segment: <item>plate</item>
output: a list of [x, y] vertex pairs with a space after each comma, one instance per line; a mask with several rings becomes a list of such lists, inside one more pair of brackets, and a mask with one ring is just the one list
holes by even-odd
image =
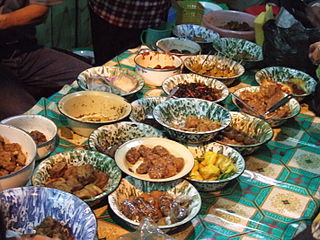
[[[121, 170], [127, 174], [135, 178], [142, 180], [153, 182], [165, 182], [175, 180], [183, 177], [189, 173], [192, 169], [194, 164], [194, 160], [193, 156], [189, 150], [183, 145], [177, 142], [163, 138], [147, 137], [145, 138], [139, 138], [131, 140], [125, 143], [118, 148], [115, 154], [115, 159], [116, 163]], [[168, 178], [158, 179], [154, 179], [150, 178], [148, 174], [139, 174], [134, 171], [139, 166], [141, 162], [140, 160], [131, 167], [127, 163], [126, 158], [126, 154], [131, 148], [136, 147], [141, 145], [144, 145], [148, 147], [154, 147], [159, 145], [167, 149], [170, 153], [176, 157], [180, 157], [184, 158], [184, 165], [181, 171], [177, 174], [173, 176]]]

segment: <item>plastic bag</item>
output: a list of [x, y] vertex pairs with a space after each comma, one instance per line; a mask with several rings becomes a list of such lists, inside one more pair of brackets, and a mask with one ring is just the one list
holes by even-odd
[[281, 8], [276, 20], [270, 20], [265, 23], [263, 27], [264, 33], [264, 42], [263, 46], [264, 64], [267, 66], [284, 66], [294, 68], [306, 72], [312, 76], [315, 77], [316, 66], [314, 66], [308, 56], [309, 49], [309, 45], [315, 41], [315, 39], [320, 39], [320, 30], [313, 28], [306, 28], [285, 9]]

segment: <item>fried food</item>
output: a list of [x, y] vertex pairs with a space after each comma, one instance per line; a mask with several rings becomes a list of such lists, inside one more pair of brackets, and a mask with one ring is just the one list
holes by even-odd
[[292, 78], [287, 81], [283, 83], [276, 82], [270, 78], [267, 77], [261, 80], [261, 84], [266, 86], [272, 84], [270, 85], [274, 84], [278, 85], [281, 89], [282, 91], [289, 94], [300, 95], [306, 94], [307, 90], [306, 89], [306, 83], [303, 79], [297, 78]]
[[199, 118], [195, 116], [188, 116], [185, 121], [184, 126], [181, 126], [173, 124], [172, 127], [187, 131], [202, 132], [211, 131], [221, 127], [221, 123], [217, 121], [213, 121], [203, 117]]
[[238, 130], [230, 126], [229, 126], [222, 131], [218, 133], [217, 138], [220, 141], [227, 144], [242, 145], [250, 145], [255, 144], [259, 142], [256, 138], [249, 136], [248, 133], [241, 131]]
[[31, 137], [33, 138], [37, 145], [43, 144], [43, 143], [47, 142], [47, 139], [45, 135], [41, 132], [37, 130], [34, 130], [30, 132]]
[[182, 83], [178, 84], [179, 90], [173, 95], [180, 98], [198, 98], [207, 100], [212, 101], [222, 98], [222, 91], [216, 88], [207, 86], [205, 84], [198, 82], [194, 82], [196, 83]]

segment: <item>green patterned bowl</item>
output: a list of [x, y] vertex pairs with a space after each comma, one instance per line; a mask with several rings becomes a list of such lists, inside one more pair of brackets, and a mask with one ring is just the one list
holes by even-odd
[[223, 55], [228, 58], [231, 58], [237, 61], [241, 61], [243, 66], [246, 68], [251, 68], [255, 66], [263, 61], [263, 54], [262, 47], [250, 41], [244, 39], [234, 38], [221, 38], [218, 40], [213, 42], [213, 47], [218, 53]]
[[[156, 121], [161, 125], [162, 125], [172, 138], [182, 142], [195, 143], [200, 143], [212, 140], [217, 133], [225, 128], [230, 124], [231, 120], [231, 116], [228, 110], [216, 103], [205, 100], [200, 99], [188, 98], [178, 98], [176, 99], [171, 99], [161, 103], [154, 108], [153, 114]], [[198, 117], [204, 117], [210, 120], [215, 121], [219, 121], [221, 124], [220, 128], [214, 130], [202, 132], [187, 131], [173, 127], [172, 125], [176, 125], [180, 126], [185, 123], [186, 119], [190, 115]]]
[[110, 207], [116, 215], [132, 227], [136, 228], [139, 226], [139, 222], [134, 221], [125, 216], [120, 210], [119, 207], [120, 201], [128, 199], [132, 196], [138, 196], [144, 192], [148, 193], [154, 190], [167, 192], [175, 197], [182, 197], [186, 196], [190, 198], [191, 202], [188, 208], [189, 211], [188, 216], [181, 221], [175, 223], [171, 223], [168, 221], [166, 225], [162, 225], [158, 226], [161, 230], [166, 231], [172, 230], [189, 222], [197, 215], [201, 208], [201, 198], [199, 193], [194, 186], [185, 180], [179, 180], [163, 183], [157, 183], [144, 181], [136, 179], [130, 176], [122, 179], [122, 180], [118, 188], [113, 193], [108, 196]]
[[221, 97], [212, 102], [220, 102], [224, 100], [229, 94], [229, 92], [227, 86], [221, 82], [215, 79], [201, 76], [196, 74], [177, 74], [179, 75], [175, 75], [168, 78], [162, 83], [162, 87], [165, 93], [169, 95], [172, 90], [172, 89], [180, 84], [200, 83], [212, 88], [218, 89], [221, 93]]
[[[219, 80], [225, 84], [225, 85], [229, 86], [238, 78], [244, 74], [245, 70], [245, 68], [239, 63], [235, 61], [228, 59], [227, 58], [215, 55], [211, 55], [207, 58], [208, 55], [194, 55], [196, 56], [191, 56], [185, 59], [184, 62], [185, 67], [190, 71], [196, 74], [206, 77], [214, 78]], [[221, 77], [213, 76], [209, 74], [205, 73], [200, 73], [198, 69], [193, 66], [197, 66], [202, 65], [205, 67], [212, 68], [211, 66], [213, 66], [217, 65], [218, 63], [218, 66], [226, 66], [230, 68], [234, 68], [235, 74], [235, 75], [229, 77], [227, 76]], [[206, 60], [204, 66], [203, 64], [204, 60]]]
[[163, 134], [160, 130], [156, 129], [149, 125], [141, 123], [135, 122], [121, 122], [113, 124], [107, 125], [100, 127], [93, 132], [90, 136], [88, 141], [90, 149], [96, 151], [106, 154], [113, 157], [116, 150], [119, 146], [128, 141], [136, 138], [145, 137], [162, 137]]
[[270, 67], [262, 69], [255, 74], [255, 78], [257, 82], [261, 85], [262, 80], [266, 78], [269, 78], [274, 81], [281, 84], [286, 85], [290, 82], [290, 79], [297, 78], [302, 80], [300, 87], [306, 92], [303, 94], [298, 94], [292, 93], [293, 97], [294, 95], [297, 100], [302, 100], [304, 97], [309, 95], [314, 92], [316, 87], [317, 81], [309, 75], [301, 71], [295, 69], [284, 67], [279, 66], [275, 67]]
[[[298, 101], [294, 98], [290, 99], [288, 103], [287, 103], [290, 109], [290, 113], [287, 117], [281, 118], [268, 118], [264, 120], [272, 126], [270, 127], [277, 127], [281, 125], [287, 121], [289, 119], [293, 118], [300, 113], [300, 105]], [[239, 89], [234, 92], [235, 95], [239, 97], [242, 91], [258, 92], [260, 89], [260, 87], [258, 86], [250, 86], [248, 87], [244, 87]], [[245, 111], [244, 108], [239, 105], [237, 100], [232, 96], [232, 102], [242, 111], [247, 113], [251, 115], [250, 113]]]
[[[243, 145], [226, 143], [221, 140], [218, 140], [219, 143], [232, 147], [241, 153], [243, 156], [251, 154], [263, 145], [270, 141], [273, 136], [273, 131], [270, 125], [265, 121], [261, 119], [244, 113], [236, 112], [230, 112], [232, 120], [229, 126], [239, 131], [247, 134], [251, 137], [253, 137], [258, 140], [258, 143], [254, 144]], [[224, 132], [222, 131], [218, 133], [217, 139], [219, 139], [219, 134]]]
[[191, 152], [195, 158], [202, 158], [205, 152], [214, 152], [222, 154], [232, 159], [237, 168], [237, 172], [233, 175], [228, 178], [222, 180], [204, 181], [192, 179], [189, 177], [186, 178], [200, 191], [216, 191], [220, 190], [233, 180], [237, 179], [245, 170], [245, 161], [239, 152], [232, 148], [228, 146], [213, 142], [212, 143], [197, 145], [187, 145], [187, 147]]
[[69, 164], [77, 166], [88, 164], [91, 164], [98, 169], [109, 175], [109, 180], [106, 186], [102, 189], [104, 192], [92, 198], [83, 200], [91, 206], [96, 205], [109, 194], [116, 189], [120, 182], [121, 178], [121, 170], [117, 166], [113, 159], [101, 153], [93, 151], [79, 150], [74, 151], [66, 152], [57, 154], [48, 158], [44, 160], [38, 165], [33, 174], [32, 179], [32, 185], [37, 186], [44, 186], [45, 182], [49, 179], [50, 175], [49, 173], [52, 168], [59, 162], [66, 162]]

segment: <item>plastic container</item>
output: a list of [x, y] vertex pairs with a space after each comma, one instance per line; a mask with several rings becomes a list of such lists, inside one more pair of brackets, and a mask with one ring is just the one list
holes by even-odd
[[176, 24], [197, 24], [201, 25], [202, 23], [202, 19], [204, 12], [204, 8], [199, 2], [185, 1], [177, 1], [175, 6], [177, 10], [176, 19]]

